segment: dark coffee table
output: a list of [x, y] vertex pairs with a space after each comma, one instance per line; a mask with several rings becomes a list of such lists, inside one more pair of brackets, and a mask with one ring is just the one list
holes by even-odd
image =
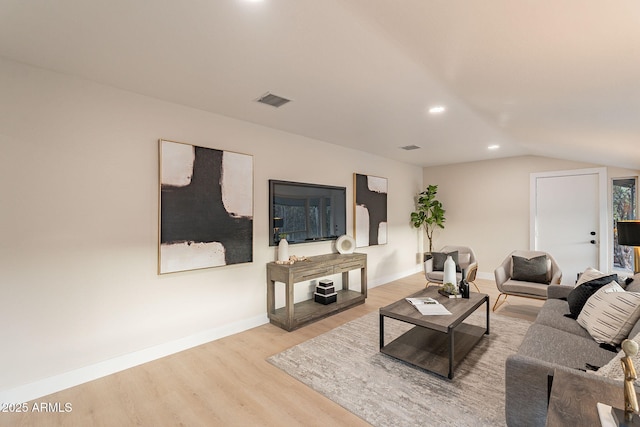
[[[454, 369], [483, 336], [489, 334], [489, 295], [471, 292], [468, 299], [451, 299], [439, 294], [436, 287], [430, 287], [413, 294], [407, 297], [432, 297], [445, 306], [453, 314], [449, 315], [422, 315], [414, 306], [407, 302], [404, 298], [380, 309], [380, 351], [383, 353], [421, 368], [452, 379], [454, 375]], [[391, 318], [411, 324], [416, 326], [387, 344], [384, 344], [384, 317]], [[486, 303], [486, 327], [468, 324], [463, 321], [479, 308]]]

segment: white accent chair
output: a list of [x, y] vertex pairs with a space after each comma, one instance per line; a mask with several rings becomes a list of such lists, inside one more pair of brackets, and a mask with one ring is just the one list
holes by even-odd
[[[537, 299], [546, 300], [548, 285], [553, 284], [560, 285], [562, 277], [562, 271], [553, 257], [548, 252], [540, 251], [516, 250], [511, 253], [494, 272], [496, 285], [500, 293], [495, 302], [493, 308], [493, 312], [506, 301], [507, 296], [511, 295], [516, 296]], [[513, 256], [523, 257], [529, 260], [543, 255], [546, 256], [546, 264], [545, 283], [534, 281], [522, 280], [522, 273], [518, 272], [514, 275], [513, 261]], [[501, 296], [504, 296], [503, 302], [499, 303]]]
[[[460, 268], [465, 270], [466, 281], [474, 286], [479, 293], [479, 289], [475, 282], [478, 265], [474, 251], [470, 247], [462, 246], [445, 246], [438, 252], [444, 253], [458, 252], [458, 264]], [[424, 266], [424, 273], [427, 280], [426, 288], [432, 283], [443, 284], [444, 271], [435, 271], [433, 268], [433, 257], [429, 254], [425, 254], [423, 266]], [[462, 272], [457, 272], [456, 277], [457, 283], [462, 279]]]

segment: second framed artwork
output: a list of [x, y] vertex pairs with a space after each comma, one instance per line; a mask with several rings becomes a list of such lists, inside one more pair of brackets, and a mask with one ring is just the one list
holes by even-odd
[[387, 178], [354, 173], [354, 235], [356, 243], [356, 247], [362, 247], [385, 244], [387, 243], [387, 204], [388, 182]]

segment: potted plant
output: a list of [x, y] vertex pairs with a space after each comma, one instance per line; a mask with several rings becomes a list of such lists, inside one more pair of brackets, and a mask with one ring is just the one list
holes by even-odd
[[416, 204], [416, 211], [411, 213], [411, 221], [414, 227], [419, 228], [423, 226], [429, 241], [429, 252], [432, 252], [432, 248], [433, 234], [436, 228], [444, 228], [445, 216], [445, 211], [442, 206], [442, 203], [436, 199], [438, 185], [429, 185], [426, 190], [418, 194]]

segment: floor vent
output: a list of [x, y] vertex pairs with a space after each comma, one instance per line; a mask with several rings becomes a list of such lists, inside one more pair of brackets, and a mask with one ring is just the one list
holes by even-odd
[[291, 101], [290, 100], [270, 93], [266, 93], [266, 94], [260, 97], [257, 101], [258, 102], [278, 108], [287, 103]]
[[400, 147], [401, 149], [409, 151], [412, 150], [420, 149], [421, 147], [414, 145], [408, 145], [406, 146]]

